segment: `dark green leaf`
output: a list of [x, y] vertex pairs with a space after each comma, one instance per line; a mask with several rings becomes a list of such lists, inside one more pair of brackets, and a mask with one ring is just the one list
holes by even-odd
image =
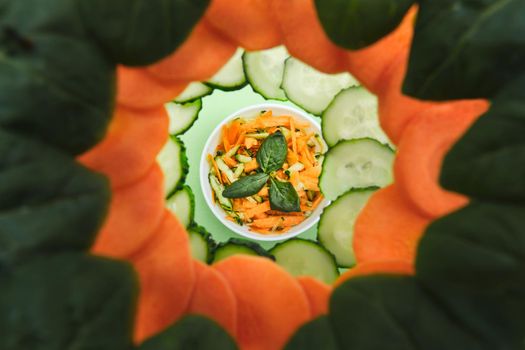
[[525, 35], [525, 20], [523, 16], [525, 12], [525, 2], [521, 0], [440, 0], [419, 0], [419, 9], [408, 70], [403, 89], [405, 93], [423, 99], [440, 100], [470, 98], [491, 98], [506, 84], [525, 71]]
[[[338, 342], [342, 349], [361, 349], [380, 350], [384, 349], [415, 350], [423, 349], [428, 350], [491, 350], [495, 348], [508, 349], [518, 349], [507, 345], [512, 343], [507, 337], [510, 333], [501, 333], [496, 322], [505, 321], [505, 326], [515, 326], [511, 318], [491, 320], [484, 311], [484, 305], [478, 304], [478, 310], [472, 309], [467, 311], [472, 312], [470, 319], [456, 316], [468, 310], [454, 308], [450, 305], [444, 305], [420, 286], [414, 278], [397, 276], [376, 275], [351, 279], [335, 290], [330, 301], [330, 316]], [[484, 333], [470, 321], [483, 319], [486, 324], [491, 324], [495, 328]], [[500, 307], [497, 296], [485, 300], [503, 312], [506, 308]], [[451, 291], [450, 298], [468, 297]]]
[[61, 154], [45, 145], [0, 130], [0, 262], [13, 261], [30, 256], [38, 252], [72, 250], [88, 250], [105, 217], [110, 197], [109, 183], [102, 175], [92, 172], [76, 163], [73, 159]]
[[495, 98], [488, 113], [479, 119], [475, 123], [458, 142], [446, 156], [443, 165], [441, 176], [441, 183], [446, 188], [478, 198], [490, 198], [506, 200], [525, 200], [525, 127], [525, 75], [506, 88]]
[[112, 112], [115, 94], [115, 66], [98, 47], [83, 27], [74, 2], [67, 0], [52, 0], [44, 2], [37, 0], [9, 1], [2, 10], [0, 40], [0, 126], [36, 138], [74, 154], [82, 153], [96, 144], [103, 137]]
[[260, 147], [257, 153], [256, 159], [262, 170], [266, 173], [270, 173], [277, 170], [281, 168], [284, 163], [286, 159], [288, 148], [286, 140], [282, 133], [279, 130], [266, 138]]
[[399, 24], [410, 7], [414, 2], [414, 0], [315, 0], [315, 3], [319, 17], [324, 29], [330, 38], [335, 43], [340, 46], [351, 49], [359, 49], [368, 46], [394, 30]]
[[279, 210], [285, 212], [297, 212], [301, 211], [299, 197], [296, 191], [292, 185], [288, 182], [282, 182], [272, 178], [269, 192], [270, 198], [270, 203], [272, 210]]
[[525, 236], [522, 231], [525, 226], [525, 205], [519, 205], [481, 202], [474, 202], [464, 209], [433, 222], [428, 228], [419, 245], [416, 265], [419, 278], [426, 282], [461, 287], [467, 290], [484, 290], [505, 288], [517, 284], [525, 289], [525, 282], [523, 278], [525, 267]]
[[144, 342], [137, 350], [211, 350], [235, 350], [237, 347], [233, 339], [216, 323], [210, 319], [201, 316], [191, 315], [184, 318], [179, 321], [174, 325], [168, 328], [161, 333]]
[[32, 262], [19, 265], [13, 271], [6, 269], [0, 271], [0, 326], [2, 333], [0, 340], [0, 349], [5, 350], [56, 350], [69, 349], [126, 350], [132, 347], [131, 339], [135, 310], [134, 305], [137, 295], [137, 281], [132, 268], [127, 264], [97, 257], [78, 254], [64, 254], [36, 259]]
[[241, 198], [253, 195], [258, 193], [266, 183], [269, 177], [269, 175], [262, 173], [242, 177], [225, 188], [222, 195], [227, 198]]
[[185, 40], [208, 6], [209, 0], [75, 0], [79, 5], [82, 18], [107, 53], [117, 62], [129, 65], [144, 65], [151, 64], [166, 56], [173, 51]]
[[286, 345], [285, 350], [335, 350], [340, 349], [336, 342], [329, 319], [325, 316], [321, 316], [303, 325], [292, 337]]

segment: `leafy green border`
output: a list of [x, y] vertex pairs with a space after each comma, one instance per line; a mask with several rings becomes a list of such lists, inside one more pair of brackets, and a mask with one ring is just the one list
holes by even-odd
[[[103, 136], [113, 109], [116, 62], [141, 65], [156, 61], [176, 49], [205, 11], [209, 1], [73, 0], [7, 0], [0, 4], [0, 133], [0, 193], [0, 286], [0, 349], [64, 349], [69, 348], [132, 349], [131, 334], [137, 286], [129, 267], [120, 262], [85, 255], [106, 213], [109, 192], [107, 182], [75, 162], [74, 156], [95, 145]], [[330, 313], [304, 326], [289, 342], [288, 349], [390, 349], [523, 349], [525, 338], [525, 241], [523, 231], [525, 224], [525, 150], [523, 146], [525, 102], [525, 3], [521, 0], [418, 0], [419, 10], [404, 91], [414, 97], [432, 100], [471, 98], [490, 98], [491, 108], [452, 149], [445, 160], [441, 180], [445, 187], [474, 197], [472, 204], [433, 223], [419, 245], [415, 277], [373, 276], [352, 279], [335, 290], [330, 302]], [[392, 30], [412, 1], [390, 0], [316, 0], [316, 7], [329, 36], [349, 49], [366, 46]], [[205, 318], [189, 317], [143, 344], [142, 348], [169, 349], [192, 345], [194, 349], [233, 349], [236, 345], [220, 327]], [[366, 23], [355, 15], [355, 7], [368, 14]], [[346, 28], [360, 28], [355, 38]], [[65, 181], [63, 190], [55, 190], [61, 181]]]

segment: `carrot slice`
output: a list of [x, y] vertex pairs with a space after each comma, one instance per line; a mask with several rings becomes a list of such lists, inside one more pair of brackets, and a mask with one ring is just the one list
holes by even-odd
[[137, 253], [130, 260], [137, 272], [141, 288], [139, 296], [134, 338], [137, 343], [160, 331], [181, 317], [187, 308], [194, 288], [195, 280], [194, 266], [191, 256], [188, 236], [185, 230], [174, 216], [168, 212], [164, 212], [163, 220], [152, 236], [152, 240]]
[[414, 6], [409, 11], [397, 29], [372, 45], [363, 49], [347, 52], [347, 68], [370, 92], [377, 93], [383, 89], [383, 73], [388, 67], [395, 65], [394, 57], [398, 56], [400, 52], [407, 52], [411, 43], [414, 30], [414, 22], [418, 7]]
[[337, 287], [346, 281], [352, 278], [360, 276], [365, 276], [373, 274], [391, 274], [414, 275], [415, 272], [413, 264], [408, 263], [404, 261], [369, 261], [371, 262], [360, 263], [343, 274], [335, 281], [334, 285], [335, 289]]
[[271, 350], [282, 349], [289, 338], [299, 327], [310, 318], [310, 309], [307, 297], [298, 282], [283, 269], [269, 259], [258, 257], [237, 255], [223, 260], [213, 265], [227, 280], [237, 300], [237, 340], [240, 348], [248, 350]]
[[301, 286], [307, 297], [310, 305], [311, 317], [315, 318], [321, 315], [328, 313], [328, 307], [329, 299], [331, 291], [331, 287], [321, 282], [314, 278], [307, 276], [302, 276], [297, 278], [297, 280]]
[[120, 66], [117, 69], [117, 100], [118, 104], [131, 108], [153, 108], [163, 104], [173, 99], [183, 92], [190, 81], [182, 80], [175, 82], [170, 82], [162, 81], [158, 79], [144, 68], [132, 68]]
[[274, 13], [283, 34], [283, 41], [291, 55], [301, 60], [317, 69], [327, 73], [337, 73], [346, 71], [346, 58], [345, 51], [332, 43], [325, 33], [318, 18], [313, 0], [281, 0], [272, 2]]
[[96, 146], [82, 155], [78, 159], [82, 164], [109, 177], [112, 187], [116, 188], [131, 184], [146, 174], [156, 161], [156, 156], [165, 144], [167, 137], [169, 120], [164, 107], [144, 110], [133, 110], [118, 106], [115, 112], [105, 138]]
[[478, 117], [488, 109], [488, 103], [480, 100], [475, 100], [458, 103], [448, 104], [431, 109], [414, 119], [404, 132], [399, 146], [394, 168], [396, 180], [400, 190], [412, 204], [431, 218], [436, 218], [447, 214], [467, 204], [469, 199], [462, 195], [444, 190], [439, 183], [439, 175], [443, 159], [452, 146], [466, 131]]
[[248, 50], [261, 50], [273, 47], [282, 43], [281, 34], [277, 26], [273, 25], [274, 20], [270, 5], [270, 1], [264, 0], [213, 0], [210, 5], [206, 13], [205, 17], [211, 25], [240, 46]]
[[114, 190], [111, 200], [109, 214], [92, 248], [92, 253], [119, 258], [127, 257], [141, 247], [160, 223], [164, 212], [164, 200], [163, 177], [162, 171], [158, 165], [154, 165], [147, 174], [134, 184]]
[[196, 279], [193, 295], [191, 297], [186, 313], [207, 316], [215, 321], [228, 331], [231, 336], [235, 337], [237, 324], [237, 307], [235, 297], [228, 283], [224, 277], [214, 269], [207, 265], [197, 260], [193, 260]]
[[391, 260], [402, 261], [412, 264], [415, 258], [416, 248], [426, 226], [431, 220], [423, 216], [406, 201], [395, 185], [391, 185], [374, 193], [358, 217], [355, 224], [353, 246], [356, 257], [358, 263], [373, 261], [387, 261]]
[[381, 126], [392, 142], [398, 144], [405, 128], [416, 115], [422, 115], [429, 109], [444, 103], [426, 102], [409, 97], [403, 94], [401, 90], [408, 62], [408, 50], [405, 50], [392, 60], [392, 65], [382, 74], [382, 87], [379, 93], [379, 115]]
[[226, 38], [208, 24], [205, 20], [201, 20], [185, 42], [171, 55], [159, 62], [147, 68], [149, 72], [159, 79], [165, 80], [186, 81], [205, 81], [214, 75], [234, 54], [238, 46]]

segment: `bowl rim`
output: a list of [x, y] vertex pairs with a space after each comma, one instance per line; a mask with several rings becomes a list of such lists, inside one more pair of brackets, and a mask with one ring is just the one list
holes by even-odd
[[[325, 150], [327, 147], [326, 142], [322, 139], [321, 124], [315, 119], [301, 109], [281, 104], [271, 102], [251, 105], [237, 110], [226, 117], [217, 125], [209, 135], [201, 154], [199, 169], [200, 184], [202, 192], [208, 207], [219, 221], [230, 230], [245, 238], [258, 241], [280, 241], [289, 239], [297, 236], [303, 233], [318, 223], [322, 211], [330, 202], [325, 197], [310, 217], [284, 234], [266, 235], [251, 231], [245, 226], [241, 226], [226, 219], [224, 210], [217, 204], [212, 202], [211, 193], [211, 188], [208, 178], [210, 167], [207, 156], [213, 143], [216, 143], [217, 136], [221, 131], [223, 126], [227, 124], [237, 117], [257, 111], [278, 109], [283, 110], [295, 117], [308, 121], [319, 134], [324, 144]], [[213, 145], [212, 155], [216, 145]], [[297, 227], [301, 228], [293, 230]]]

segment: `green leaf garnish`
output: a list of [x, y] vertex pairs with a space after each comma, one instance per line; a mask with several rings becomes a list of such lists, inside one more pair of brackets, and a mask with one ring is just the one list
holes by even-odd
[[282, 182], [271, 178], [271, 184], [269, 192], [270, 196], [270, 205], [272, 210], [277, 210], [285, 212], [297, 212], [301, 211], [300, 206], [299, 197], [296, 191], [292, 185], [288, 182]]
[[243, 177], [226, 187], [222, 194], [225, 198], [241, 198], [253, 195], [258, 193], [266, 183], [270, 175], [263, 173], [259, 173], [252, 175]]
[[286, 140], [283, 134], [279, 130], [266, 138], [264, 142], [262, 143], [257, 155], [256, 159], [262, 170], [266, 173], [270, 173], [277, 170], [281, 168], [284, 163], [286, 159], [288, 148]]

